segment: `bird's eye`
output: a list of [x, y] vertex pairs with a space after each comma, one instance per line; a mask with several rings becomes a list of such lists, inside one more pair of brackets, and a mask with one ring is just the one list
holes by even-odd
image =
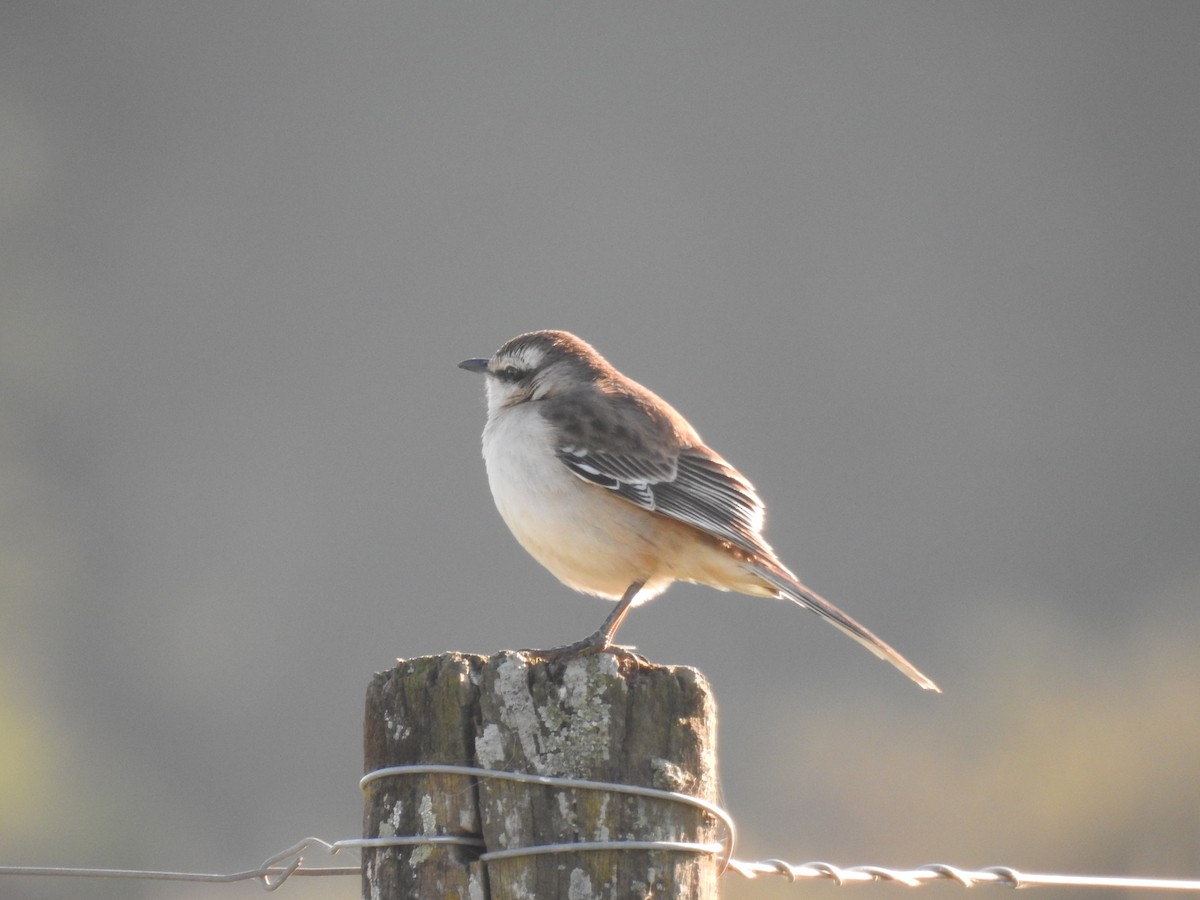
[[499, 369], [494, 373], [496, 377], [505, 382], [515, 382], [520, 380], [524, 374], [522, 370], [515, 366], [511, 365], [507, 365]]

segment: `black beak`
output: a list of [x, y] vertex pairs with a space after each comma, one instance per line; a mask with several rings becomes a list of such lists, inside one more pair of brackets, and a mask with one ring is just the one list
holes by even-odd
[[458, 364], [458, 367], [471, 372], [480, 373], [487, 373], [489, 360], [485, 358], [473, 358], [464, 360]]

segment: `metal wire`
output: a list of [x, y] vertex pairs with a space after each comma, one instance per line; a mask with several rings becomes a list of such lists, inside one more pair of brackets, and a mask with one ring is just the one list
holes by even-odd
[[[725, 826], [725, 838], [721, 843], [711, 844], [665, 841], [585, 842], [543, 845], [485, 853], [479, 858], [484, 861], [528, 855], [616, 849], [658, 849], [718, 855], [719, 870], [723, 873], [731, 858], [736, 838], [736, 828], [730, 815], [716, 804], [687, 794], [641, 786], [489, 769], [457, 765], [406, 765], [381, 768], [367, 774], [358, 783], [364, 793], [377, 781], [383, 778], [425, 774], [456, 774], [474, 777], [481, 780], [488, 779], [563, 788], [602, 791], [669, 801], [700, 809], [710, 814]], [[385, 841], [390, 839], [371, 839]]]
[[[729, 814], [715, 804], [681, 793], [629, 785], [481, 769], [468, 766], [416, 765], [383, 768], [361, 778], [360, 787], [365, 791], [382, 778], [424, 774], [457, 774], [553, 787], [614, 792], [682, 803], [709, 812], [725, 826], [726, 838], [722, 842], [700, 843], [673, 841], [602, 841], [552, 844], [486, 851], [477, 858], [482, 862], [523, 856], [588, 851], [659, 850], [715, 856], [724, 871], [732, 871], [748, 879], [774, 875], [795, 882], [803, 880], [827, 880], [839, 885], [885, 882], [917, 887], [936, 882], [950, 882], [966, 887], [988, 884], [1008, 887], [1059, 886], [1187, 891], [1200, 892], [1200, 879], [1124, 877], [1025, 873], [1003, 865], [970, 870], [944, 864], [927, 864], [908, 870], [869, 865], [842, 867], [823, 862], [793, 864], [777, 859], [749, 862], [732, 858], [735, 829]], [[484, 849], [482, 837], [463, 835], [412, 835], [406, 836], [348, 839], [331, 843], [311, 836], [270, 857], [255, 869], [226, 873], [199, 873], [99, 868], [0, 866], [0, 875], [90, 878], [107, 878], [224, 883], [259, 879], [267, 891], [274, 891], [292, 876], [330, 876], [361, 875], [362, 866], [305, 866], [305, 852], [319, 850], [334, 855], [340, 850], [422, 845], [461, 845]]]
[[[915, 888], [935, 882], [951, 882], [967, 888], [987, 884], [1009, 887], [1079, 887], [1185, 891], [1200, 892], [1200, 879], [1180, 879], [1024, 873], [1005, 865], [969, 870], [943, 864], [930, 864], [907, 870], [868, 865], [840, 867], [824, 862], [792, 863], [771, 859], [757, 862], [730, 860], [728, 870], [751, 879], [761, 876], [781, 876], [792, 882], [807, 880], [829, 880], [840, 886], [861, 883], [889, 882]], [[464, 843], [462, 838], [435, 835], [412, 838], [354, 839], [330, 843], [312, 836], [273, 856], [256, 869], [229, 873], [193, 873], [138, 870], [0, 866], [0, 875], [132, 879], [223, 883], [259, 879], [267, 891], [275, 891], [291, 876], [334, 876], [361, 875], [361, 867], [305, 866], [303, 853], [311, 849], [323, 849], [332, 854], [349, 847], [397, 845]], [[597, 842], [588, 849], [698, 849], [706, 845], [671, 846], [672, 842]], [[533, 852], [560, 852], [580, 850], [580, 846], [566, 844], [495, 852], [486, 856], [496, 859]], [[718, 853], [720, 845], [708, 845], [708, 852]]]
[[810, 862], [797, 865], [774, 859], [757, 862], [731, 860], [729, 868], [748, 879], [763, 875], [779, 875], [791, 882], [802, 880], [829, 880], [840, 886], [853, 883], [889, 882], [915, 887], [939, 881], [956, 883], [964, 887], [992, 884], [1014, 888], [1041, 886], [1104, 887], [1109, 888], [1200, 891], [1200, 879], [1180, 879], [1026, 873], [1007, 866], [996, 866], [975, 870], [968, 870], [944, 864], [929, 864], [906, 870], [866, 865], [843, 868], [824, 862]]
[[342, 849], [340, 842], [331, 844], [319, 838], [309, 837], [267, 859], [256, 869], [226, 873], [205, 873], [96, 868], [0, 866], [0, 875], [128, 879], [223, 883], [260, 879], [266, 891], [274, 891], [293, 875], [308, 876], [361, 875], [361, 865], [352, 867], [303, 867], [303, 853], [311, 848], [321, 848], [332, 854]]

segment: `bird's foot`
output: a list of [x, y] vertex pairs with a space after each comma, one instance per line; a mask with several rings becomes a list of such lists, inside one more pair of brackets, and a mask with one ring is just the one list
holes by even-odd
[[610, 637], [601, 630], [584, 639], [568, 645], [546, 649], [522, 649], [520, 653], [552, 663], [564, 663], [572, 659], [600, 653], [610, 653], [619, 659], [631, 662], [640, 667], [647, 667], [651, 664], [643, 657], [635, 652], [634, 648], [613, 643]]

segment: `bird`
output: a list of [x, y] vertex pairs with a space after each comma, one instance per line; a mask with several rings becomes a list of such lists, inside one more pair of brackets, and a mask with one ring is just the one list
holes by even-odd
[[658, 595], [677, 580], [748, 595], [786, 599], [820, 616], [928, 691], [940, 692], [940, 688], [890, 645], [797, 579], [762, 536], [766, 506], [750, 481], [704, 441], [687, 420], [661, 397], [617, 370], [587, 342], [564, 330], [539, 330], [508, 339], [491, 357], [464, 359], [458, 367], [485, 376], [487, 417], [482, 437], [482, 450], [491, 493], [500, 515], [522, 547], [568, 588], [618, 602], [594, 634], [571, 645], [539, 652], [558, 658], [625, 649], [615, 644], [615, 634], [632, 608]]

